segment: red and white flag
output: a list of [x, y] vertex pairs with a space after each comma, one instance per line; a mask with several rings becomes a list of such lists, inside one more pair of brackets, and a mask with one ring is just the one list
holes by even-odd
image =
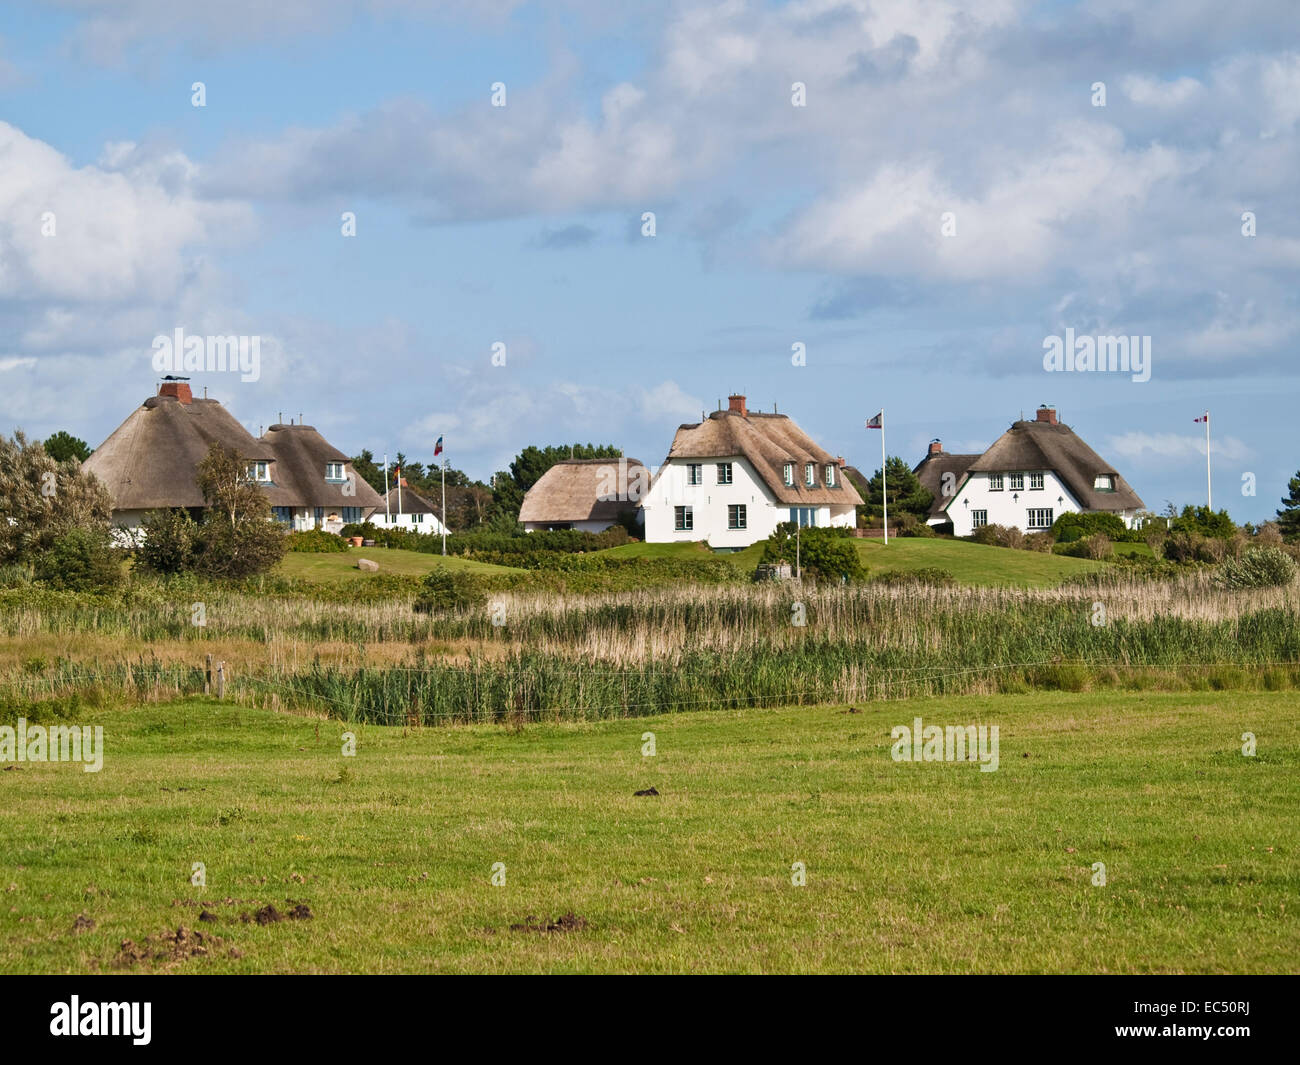
[[866, 422], [865, 427], [869, 429], [883, 429], [883, 410]]
[[1193, 420], [1196, 423], [1208, 423], [1209, 419], [1209, 412], [1207, 411], [1204, 415]]

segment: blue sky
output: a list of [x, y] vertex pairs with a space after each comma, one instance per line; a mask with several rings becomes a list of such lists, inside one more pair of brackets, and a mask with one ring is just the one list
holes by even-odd
[[[891, 450], [915, 462], [935, 436], [950, 450], [982, 450], [1021, 413], [1047, 402], [1131, 481], [1151, 509], [1204, 499], [1201, 409], [1213, 411], [1215, 499], [1241, 521], [1269, 518], [1300, 456], [1293, 428], [1298, 369], [1300, 26], [1291, 3], [1240, 0], [1228, 20], [1210, 0], [966, 0], [808, 0], [802, 3], [640, 3], [382, 0], [15, 2], [0, 12], [0, 432], [70, 430], [96, 446], [155, 386], [151, 342], [160, 333], [260, 335], [261, 378], [194, 375], [252, 430], [300, 411], [340, 447], [428, 459], [440, 433], [452, 463], [484, 479], [527, 443], [612, 442], [651, 464], [662, 460], [676, 428], [733, 391], [792, 415], [825, 447], [868, 469], [879, 463], [879, 441], [861, 423], [884, 406]], [[1151, 336], [1152, 379], [1045, 372], [1042, 341], [1065, 332]], [[356, 213], [357, 236], [341, 235], [342, 212]], [[205, 83], [206, 107], [191, 106], [193, 82]], [[491, 106], [494, 82], [506, 84], [506, 107]], [[792, 106], [792, 83], [806, 85], [806, 107]], [[793, 343], [806, 344], [807, 365], [791, 365]], [[493, 343], [506, 344], [506, 366], [491, 365]], [[645, 211], [656, 214], [655, 236], [640, 235]]]

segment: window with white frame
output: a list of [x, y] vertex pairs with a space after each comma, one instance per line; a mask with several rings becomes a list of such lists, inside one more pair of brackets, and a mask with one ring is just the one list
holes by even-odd
[[795, 474], [794, 471], [794, 463], [790, 462], [785, 462], [783, 469], [783, 479], [785, 486], [790, 487], [794, 485]]
[[271, 480], [269, 468], [271, 463], [264, 461], [257, 461], [249, 464], [246, 468], [245, 474], [248, 480], [263, 483], [270, 483]]
[[987, 509], [977, 509], [971, 511], [972, 521], [972, 528], [978, 528], [988, 524]]
[[341, 481], [345, 480], [344, 463], [332, 462], [326, 464], [325, 471], [325, 477], [327, 481]]
[[702, 485], [702, 464], [687, 464], [687, 485]]
[[1044, 487], [1044, 474], [1039, 472], [1029, 474], [1029, 486], [1030, 490], [1042, 490]]
[[1115, 492], [1115, 484], [1113, 475], [1107, 474], [1101, 474], [1096, 477], [1094, 483], [1095, 490], [1103, 492]]
[[1002, 491], [1004, 488], [1003, 475], [999, 473], [994, 474], [990, 473], [988, 478], [990, 491]]
[[1033, 529], [1047, 529], [1051, 527], [1053, 523], [1053, 510], [1050, 508], [1034, 508], [1028, 510], [1028, 528]]
[[693, 530], [693, 508], [690, 506], [676, 506], [674, 509], [674, 531], [689, 531]]
[[422, 513], [413, 513], [411, 516], [413, 524], [418, 524], [423, 523], [425, 515]]
[[824, 478], [826, 487], [830, 488], [834, 488], [836, 484], [835, 465], [827, 463], [824, 469]]
[[732, 463], [718, 463], [716, 467], [717, 477], [717, 483], [720, 485], [728, 485], [732, 483], [733, 476]]
[[728, 505], [728, 528], [732, 530], [743, 530], [747, 528], [747, 509], [746, 505]]
[[807, 463], [805, 466], [805, 485], [808, 487], [814, 487], [816, 483], [816, 467], [814, 463]]
[[1024, 491], [1024, 473], [1011, 473], [1009, 476], [1009, 488], [1013, 491]]

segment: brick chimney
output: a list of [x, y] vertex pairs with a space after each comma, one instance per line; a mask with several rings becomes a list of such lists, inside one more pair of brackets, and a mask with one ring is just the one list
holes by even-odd
[[729, 404], [728, 411], [738, 413], [743, 417], [747, 417], [746, 396], [734, 394], [728, 397]]
[[1036, 422], [1054, 425], [1058, 424], [1057, 417], [1057, 411], [1052, 407], [1046, 405], [1042, 405], [1037, 409], [1036, 416]]
[[158, 392], [158, 396], [169, 396], [177, 399], [183, 404], [188, 405], [192, 404], [192, 393], [189, 385], [186, 381], [171, 380], [162, 382]]
[[929, 455], [934, 455], [942, 453], [942, 442], [938, 439], [933, 439], [929, 445]]

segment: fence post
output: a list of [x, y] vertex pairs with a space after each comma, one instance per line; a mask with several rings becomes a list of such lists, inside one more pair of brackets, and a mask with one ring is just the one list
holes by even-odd
[[208, 695], [211, 693], [213, 662], [213, 655], [209, 653], [206, 656], [204, 689], [204, 695]]
[[216, 696], [219, 701], [224, 698], [225, 680], [225, 663], [222, 661], [217, 664], [216, 683]]

